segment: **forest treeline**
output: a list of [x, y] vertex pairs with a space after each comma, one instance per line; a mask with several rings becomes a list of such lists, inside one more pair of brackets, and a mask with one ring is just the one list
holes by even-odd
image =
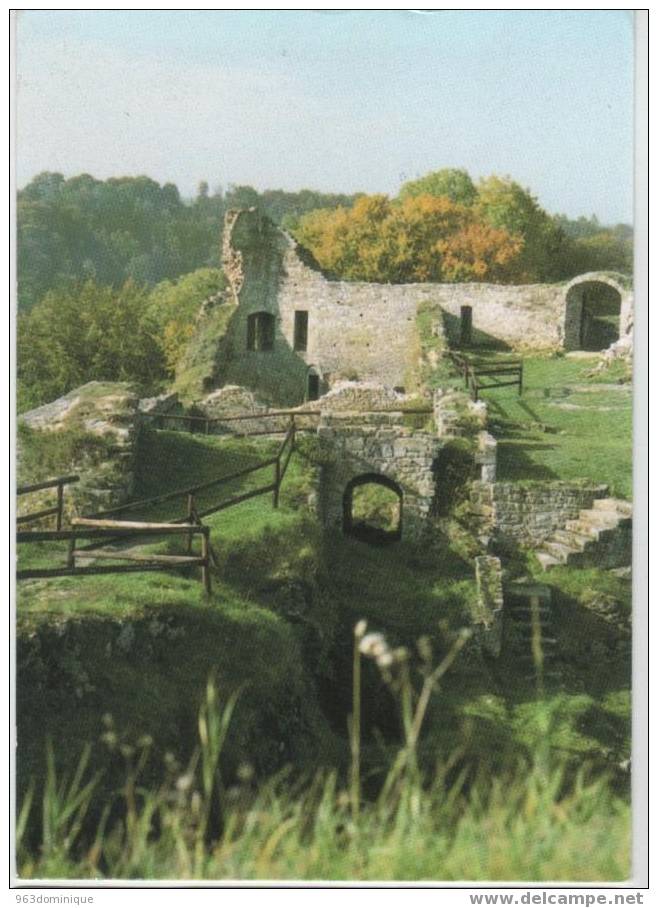
[[532, 194], [510, 179], [492, 176], [475, 184], [465, 170], [445, 169], [404, 184], [395, 199], [382, 195], [349, 195], [273, 190], [259, 192], [247, 185], [212, 191], [202, 182], [193, 200], [182, 200], [177, 188], [145, 177], [98, 180], [84, 174], [67, 180], [59, 173], [42, 173], [18, 194], [18, 293], [17, 362], [19, 411], [47, 402], [88, 380], [131, 380], [147, 392], [160, 390], [171, 378], [194, 329], [195, 318], [202, 301], [225, 288], [219, 261], [224, 215], [229, 208], [256, 207], [294, 234], [328, 272], [344, 279], [392, 282], [419, 281], [490, 281], [508, 283], [561, 280], [592, 270], [632, 271], [632, 230], [629, 226], [603, 227], [594, 217], [575, 220], [546, 214]]
[[418, 280], [491, 280], [500, 282], [561, 280], [588, 270], [610, 269], [629, 273], [632, 267], [632, 232], [629, 226], [603, 227], [594, 217], [575, 220], [546, 214], [532, 194], [510, 179], [493, 176], [476, 185], [464, 170], [445, 169], [403, 185], [397, 197], [329, 194], [312, 191], [257, 190], [248, 186], [231, 186], [211, 192], [204, 181], [193, 199], [185, 201], [172, 183], [161, 185], [147, 177], [127, 177], [98, 180], [86, 174], [67, 179], [56, 173], [41, 173], [17, 194], [17, 270], [19, 310], [29, 309], [49, 291], [73, 281], [92, 280], [102, 285], [118, 287], [127, 280], [149, 287], [204, 267], [218, 267], [222, 226], [227, 209], [254, 206], [297, 235], [324, 267], [343, 278], [391, 281]]
[[224, 216], [229, 208], [258, 206], [278, 223], [293, 224], [303, 214], [322, 207], [351, 206], [356, 196], [325, 194], [308, 190], [293, 193], [277, 190], [260, 193], [248, 186], [234, 186], [211, 193], [206, 182], [200, 184], [195, 198], [188, 201], [182, 199], [176, 186], [170, 183], [161, 185], [146, 176], [113, 178], [103, 181], [84, 174], [67, 180], [61, 174], [45, 172], [37, 176], [17, 195], [17, 273], [19, 310], [29, 309], [49, 291], [77, 281], [93, 280], [99, 284], [116, 287], [129, 280], [144, 286], [153, 286], [163, 280], [176, 278], [202, 267], [218, 267]]

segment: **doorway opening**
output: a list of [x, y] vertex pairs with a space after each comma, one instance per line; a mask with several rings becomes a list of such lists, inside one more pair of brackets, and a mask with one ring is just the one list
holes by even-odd
[[402, 533], [402, 512], [403, 494], [401, 488], [392, 480], [380, 474], [370, 473], [356, 477], [347, 484], [343, 497], [343, 530], [345, 534], [374, 545], [382, 545], [400, 540]]
[[614, 342], [619, 339], [620, 331], [621, 294], [615, 287], [602, 281], [586, 281], [574, 285], [568, 290], [566, 302], [565, 346], [569, 350], [579, 350], [595, 352], [607, 349]]

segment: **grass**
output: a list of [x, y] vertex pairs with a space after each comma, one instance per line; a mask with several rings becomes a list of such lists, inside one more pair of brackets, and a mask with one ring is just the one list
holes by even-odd
[[[85, 825], [99, 777], [88, 770], [89, 752], [84, 750], [75, 773], [59, 774], [51, 751], [41, 792], [30, 789], [18, 820], [19, 872], [23, 878], [205, 879], [404, 880], [508, 880], [613, 881], [626, 879], [629, 871], [630, 818], [628, 805], [614, 793], [604, 777], [592, 778], [583, 767], [571, 781], [541, 746], [530, 763], [517, 762], [504, 776], [492, 779], [482, 773], [469, 783], [464, 773], [454, 773], [455, 757], [437, 764], [429, 776], [420, 773], [416, 757], [417, 738], [434, 681], [449, 669], [450, 659], [434, 668], [429, 662], [422, 690], [414, 690], [407, 676], [403, 654], [390, 656], [385, 639], [377, 643], [362, 633], [355, 639], [355, 668], [361, 664], [360, 649], [377, 659], [388, 686], [395, 692], [405, 731], [403, 743], [390, 763], [377, 797], [364, 802], [360, 796], [358, 748], [352, 748], [352, 785], [345, 789], [335, 772], [317, 772], [311, 781], [294, 786], [284, 775], [255, 786], [249, 767], [243, 766], [236, 784], [227, 789], [222, 781], [223, 750], [236, 707], [235, 697], [220, 703], [214, 683], [209, 681], [198, 717], [199, 746], [186, 766], [167, 763], [156, 786], [142, 779], [151, 755], [151, 740], [142, 736], [135, 746], [127, 743], [108, 720], [105, 741], [125, 759], [124, 783], [98, 823]], [[29, 840], [30, 818], [41, 831], [40, 848]], [[547, 710], [540, 719], [545, 740], [553, 718]], [[361, 688], [356, 680], [351, 714], [356, 717]], [[355, 742], [360, 738], [360, 725], [353, 726]]]
[[591, 377], [586, 374], [592, 370], [593, 362], [561, 357], [525, 357], [524, 362], [524, 391], [521, 397], [514, 387], [481, 392], [489, 408], [490, 430], [498, 439], [498, 464], [497, 477], [498, 481], [552, 480], [574, 480], [581, 479], [608, 484], [612, 495], [627, 498], [632, 497], [632, 402], [631, 385], [618, 382], [621, 374], [618, 368]]
[[181, 399], [189, 403], [204, 396], [216, 375], [219, 361], [232, 317], [237, 309], [232, 302], [225, 302], [212, 307], [196, 325], [195, 332], [188, 343], [176, 369], [176, 376], [173, 389], [180, 394]]
[[[30, 777], [39, 792], [26, 824], [20, 868], [24, 876], [115, 876], [157, 878], [448, 879], [622, 879], [628, 873], [628, 809], [616, 764], [629, 746], [628, 656], [619, 647], [619, 622], [628, 618], [629, 586], [606, 572], [558, 569], [550, 575], [566, 660], [574, 667], [563, 694], [541, 704], [511, 666], [492, 666], [469, 644], [442, 682], [441, 696], [427, 704], [424, 734], [415, 746], [420, 775], [408, 776], [389, 797], [380, 798], [406, 732], [398, 695], [369, 660], [361, 667], [361, 801], [356, 821], [348, 779], [347, 716], [354, 713], [352, 653], [344, 643], [358, 619], [385, 630], [391, 649], [411, 652], [410, 678], [423, 680], [419, 636], [439, 660], [450, 652], [476, 590], [470, 556], [439, 534], [423, 550], [403, 543], [378, 548], [340, 536], [324, 535], [304, 507], [312, 485], [313, 445], [303, 445], [291, 460], [277, 511], [268, 494], [207, 518], [219, 561], [211, 598], [205, 601], [197, 577], [170, 573], [27, 582], [19, 587], [18, 645], [19, 791], [29, 806]], [[590, 413], [589, 401], [630, 398], [583, 376], [584, 364], [566, 359], [527, 360], [527, 400], [507, 391], [486, 392], [502, 453], [500, 478], [532, 479], [532, 469], [560, 469], [579, 453], [576, 435], [547, 422], [555, 401], [575, 401], [589, 410], [556, 411], [558, 419]], [[221, 476], [271, 455], [278, 443], [159, 432], [145, 435], [135, 497], [149, 497]], [[194, 757], [194, 709], [211, 673], [224, 702], [241, 692], [222, 744], [221, 773], [209, 794], [203, 779], [203, 741]], [[85, 814], [79, 835], [44, 838], [36, 801], [49, 810], [51, 830], [69, 794]], [[627, 449], [620, 424], [603, 411], [608, 433], [603, 446], [620, 457], [594, 460], [606, 475], [621, 476]], [[90, 765], [102, 771], [85, 806], [84, 785], [72, 792], [72, 774], [85, 744], [91, 744]], [[134, 515], [168, 520], [184, 514], [183, 497]], [[528, 448], [518, 477], [505, 476], [505, 445]], [[101, 715], [111, 712], [120, 743], [109, 751], [99, 740]], [[140, 772], [144, 796], [134, 807], [124, 800], [143, 750], [148, 753]], [[266, 471], [219, 488], [226, 497], [271, 479]], [[21, 565], [53, 558], [55, 549], [21, 546]], [[43, 771], [47, 735], [55, 741], [53, 767]], [[179, 765], [176, 775], [162, 767], [168, 752]], [[183, 791], [176, 781], [191, 774], [193, 781]], [[461, 477], [459, 451], [450, 469]], [[254, 769], [249, 779], [239, 767], [246, 762]], [[218, 500], [214, 489], [198, 506]], [[533, 446], [536, 435], [554, 447]], [[584, 760], [597, 764], [588, 777]], [[272, 776], [285, 765], [291, 773]]]

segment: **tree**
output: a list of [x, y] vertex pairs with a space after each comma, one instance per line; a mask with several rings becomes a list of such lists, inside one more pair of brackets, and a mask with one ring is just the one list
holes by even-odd
[[297, 237], [313, 254], [320, 265], [328, 271], [347, 279], [398, 283], [420, 281], [507, 280], [514, 272], [523, 244], [521, 238], [511, 236], [506, 230], [478, 222], [472, 208], [452, 202], [447, 196], [410, 196], [394, 204], [384, 195], [360, 197], [351, 209], [314, 212], [301, 219]]
[[178, 363], [193, 332], [196, 318], [204, 301], [218, 294], [225, 288], [226, 284], [223, 274], [219, 269], [204, 268], [197, 270], [174, 281], [165, 281], [157, 285], [150, 293], [147, 312], [155, 328], [157, 341], [162, 351], [168, 372], [173, 376]]
[[405, 182], [400, 189], [399, 194], [400, 199], [425, 195], [437, 197], [445, 196], [453, 202], [468, 206], [474, 202], [477, 196], [477, 190], [470, 176], [466, 170], [462, 169], [445, 168], [440, 170], [431, 172], [419, 179]]
[[567, 247], [564, 234], [559, 227], [539, 205], [535, 197], [509, 178], [502, 178], [494, 175], [480, 182], [475, 208], [480, 219], [495, 228], [504, 229], [510, 234], [523, 240], [523, 249], [519, 263], [518, 279], [529, 282], [558, 280], [563, 276], [562, 259]]
[[148, 293], [129, 281], [117, 290], [88, 281], [48, 292], [30, 312], [19, 316], [17, 329], [17, 376], [25, 401], [32, 406], [51, 400], [90, 380], [131, 381], [149, 391], [165, 376], [164, 358], [156, 337], [156, 327], [147, 313]]

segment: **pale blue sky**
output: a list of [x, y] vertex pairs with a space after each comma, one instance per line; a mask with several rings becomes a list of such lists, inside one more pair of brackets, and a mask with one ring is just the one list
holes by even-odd
[[272, 188], [396, 193], [402, 181], [442, 167], [464, 167], [476, 178], [493, 173], [508, 174], [535, 193], [548, 211], [599, 216], [607, 224], [632, 219], [632, 159], [633, 29], [630, 11], [577, 11], [441, 11], [430, 13], [379, 11], [276, 12], [136, 11], [31, 11], [20, 13], [17, 26], [18, 146], [17, 174], [19, 187], [41, 170], [57, 170], [69, 176], [85, 171], [99, 178], [145, 173], [162, 182], [174, 181], [184, 195], [192, 195], [201, 179], [211, 184], [248, 183], [259, 189]]

